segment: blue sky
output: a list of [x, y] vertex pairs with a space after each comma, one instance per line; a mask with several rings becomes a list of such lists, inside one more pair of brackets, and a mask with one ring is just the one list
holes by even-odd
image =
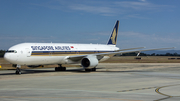
[[7, 49], [13, 45], [20, 43], [27, 42], [37, 42], [70, 43], [93, 43], [106, 44], [109, 37], [116, 21], [119, 20], [120, 22], [118, 39], [117, 40], [117, 46], [121, 48], [125, 48], [138, 47], [144, 46], [148, 48], [171, 47], [176, 47], [176, 49], [180, 50], [180, 5], [180, 0], [0, 0], [0, 49]]

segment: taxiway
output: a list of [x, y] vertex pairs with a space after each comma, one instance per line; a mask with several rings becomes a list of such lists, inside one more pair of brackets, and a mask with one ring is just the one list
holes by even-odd
[[180, 101], [180, 63], [112, 63], [110, 64], [106, 63], [102, 63], [98, 65], [96, 72], [85, 72], [78, 68], [67, 68], [67, 71], [61, 72], [55, 72], [53, 68], [29, 69], [22, 70], [22, 75], [18, 75], [14, 74], [15, 70], [4, 70], [0, 71], [0, 101], [60, 101], [58, 100], [67, 101], [89, 101], [93, 100], [98, 101], [133, 101], [170, 101], [168, 100], [175, 101]]

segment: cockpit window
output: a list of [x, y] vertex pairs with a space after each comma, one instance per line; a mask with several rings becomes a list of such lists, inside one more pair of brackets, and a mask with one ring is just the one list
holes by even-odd
[[6, 53], [17, 53], [17, 51], [15, 50], [7, 50]]

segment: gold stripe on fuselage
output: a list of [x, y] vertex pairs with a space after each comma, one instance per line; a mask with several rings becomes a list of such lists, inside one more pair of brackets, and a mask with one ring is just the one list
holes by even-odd
[[42, 51], [42, 53], [38, 52], [36, 53], [32, 53], [31, 56], [67, 56], [80, 55], [94, 54], [99, 53], [108, 53], [106, 52], [47, 52], [43, 53]]

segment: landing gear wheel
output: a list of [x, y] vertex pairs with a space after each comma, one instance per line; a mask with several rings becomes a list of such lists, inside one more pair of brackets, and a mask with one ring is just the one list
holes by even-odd
[[90, 69], [85, 69], [86, 72], [90, 72], [92, 70]]
[[85, 69], [86, 72], [96, 71], [96, 67], [89, 69]]
[[55, 67], [55, 71], [58, 71], [58, 67]]
[[96, 70], [95, 66], [93, 69], [92, 67], [92, 71], [96, 71]]
[[66, 67], [63, 67], [63, 71], [66, 71]]
[[55, 67], [55, 71], [66, 71], [66, 67], [62, 67], [62, 65], [59, 65], [59, 67]]
[[21, 75], [21, 70], [18, 68], [17, 68], [15, 73]]

